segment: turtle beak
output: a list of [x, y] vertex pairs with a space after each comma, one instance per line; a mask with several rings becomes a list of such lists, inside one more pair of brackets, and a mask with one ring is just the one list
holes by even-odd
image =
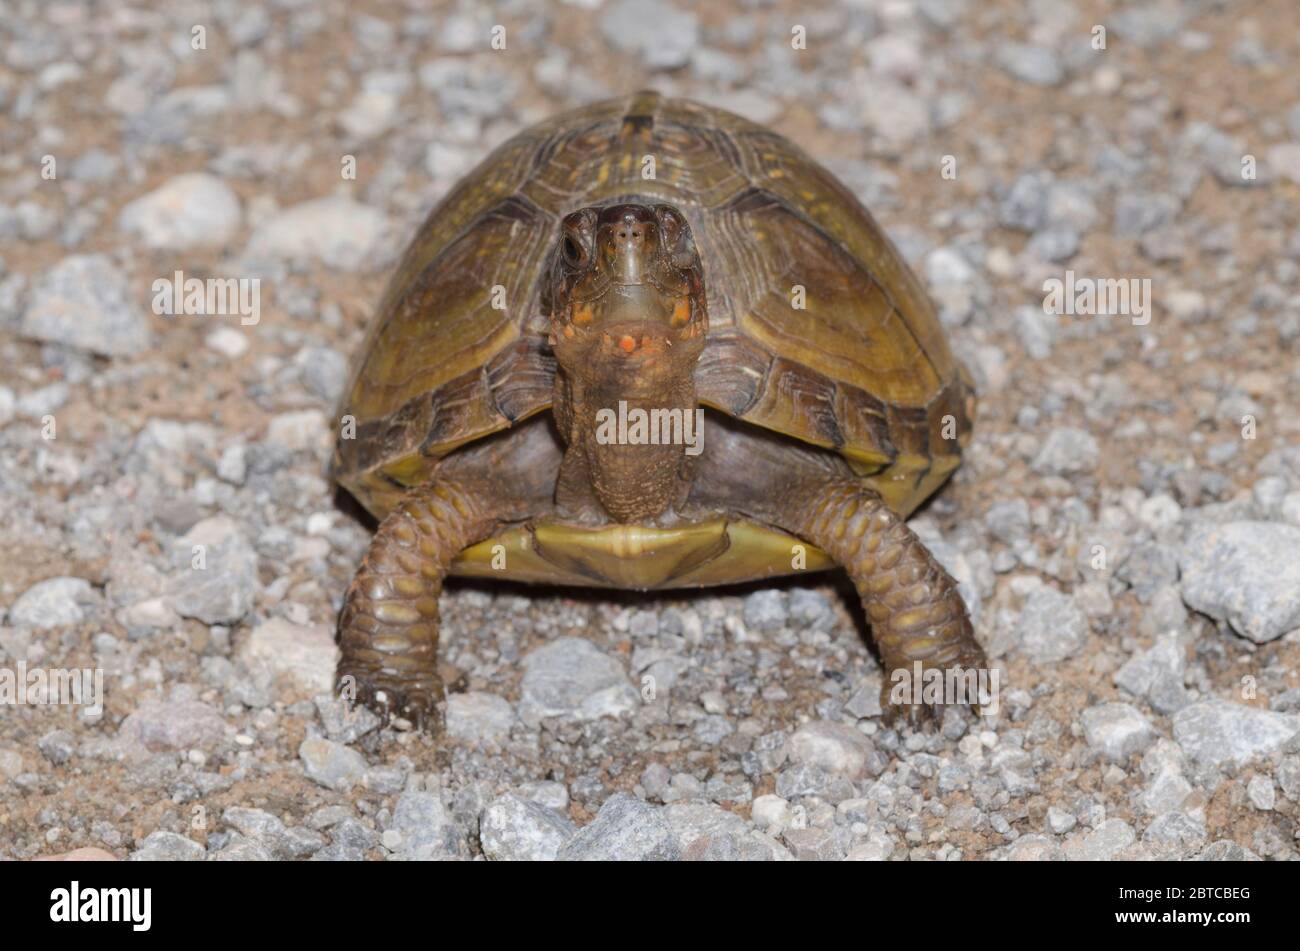
[[657, 224], [647, 210], [636, 206], [628, 206], [617, 219], [604, 227], [602, 254], [603, 264], [612, 282], [619, 285], [629, 286], [642, 285], [645, 281], [650, 257], [656, 253], [658, 245]]
[[635, 285], [643, 283], [645, 270], [646, 238], [645, 231], [635, 223], [631, 223], [619, 228], [614, 239], [615, 245], [613, 256], [613, 276], [616, 283], [627, 285]]

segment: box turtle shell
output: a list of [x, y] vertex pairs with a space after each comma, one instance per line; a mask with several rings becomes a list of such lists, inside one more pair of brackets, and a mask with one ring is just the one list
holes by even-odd
[[[784, 137], [722, 109], [645, 93], [568, 111], [524, 131], [497, 148], [435, 207], [404, 255], [383, 297], [354, 368], [339, 412], [356, 420], [355, 438], [338, 441], [334, 476], [377, 516], [386, 515], [404, 488], [426, 480], [432, 462], [451, 450], [550, 407], [555, 363], [546, 341], [549, 325], [542, 303], [547, 258], [566, 212], [636, 195], [673, 205], [689, 219], [707, 275], [709, 333], [695, 374], [700, 403], [756, 425], [841, 452], [899, 514], [908, 515], [952, 473], [970, 432], [975, 400], [964, 369], [952, 356], [930, 300], [910, 268], [867, 210], [833, 175]], [[647, 177], [647, 157], [654, 158], [653, 177]], [[803, 307], [791, 306], [802, 288]]]

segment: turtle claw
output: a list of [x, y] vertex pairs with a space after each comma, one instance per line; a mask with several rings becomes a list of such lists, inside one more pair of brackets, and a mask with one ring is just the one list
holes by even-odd
[[907, 726], [914, 732], [919, 732], [942, 721], [942, 704], [932, 705], [921, 702], [894, 703], [890, 697], [892, 685], [888, 677], [881, 689], [880, 704], [882, 711], [881, 719], [883, 724], [892, 728]]
[[379, 716], [384, 726], [399, 729], [404, 727], [417, 732], [426, 732], [436, 736], [441, 732], [443, 724], [439, 705], [444, 696], [442, 684], [435, 676], [421, 681], [402, 680], [373, 671], [350, 671], [340, 668], [337, 680], [342, 693], [356, 703], [366, 707]]
[[[931, 702], [916, 698], [895, 701], [892, 695], [896, 685], [895, 676], [897, 670], [903, 670], [908, 677], [912, 676], [914, 669], [909, 663], [890, 669], [882, 682], [880, 693], [881, 719], [883, 724], [892, 727], [907, 726], [915, 732], [942, 725], [946, 708], [969, 709], [978, 718], [984, 716], [977, 697], [975, 702], [947, 703], [943, 701]], [[964, 652], [961, 656], [943, 667], [959, 667], [966, 670], [981, 669], [987, 665], [983, 652], [977, 648]], [[926, 671], [942, 668], [926, 664], [922, 669]]]

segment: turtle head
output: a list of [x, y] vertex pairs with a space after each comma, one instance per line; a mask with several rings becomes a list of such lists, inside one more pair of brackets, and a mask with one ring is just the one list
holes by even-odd
[[678, 210], [667, 204], [622, 203], [581, 209], [565, 217], [552, 255], [547, 294], [553, 344], [559, 364], [571, 375], [590, 380], [601, 389], [651, 396], [667, 383], [690, 375], [703, 348], [707, 321], [702, 266], [689, 224]]

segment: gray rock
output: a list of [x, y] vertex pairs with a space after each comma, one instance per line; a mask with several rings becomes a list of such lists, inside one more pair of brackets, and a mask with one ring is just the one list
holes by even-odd
[[135, 355], [150, 346], [152, 337], [147, 316], [134, 302], [126, 276], [105, 255], [70, 255], [48, 270], [32, 289], [22, 323], [22, 333], [34, 339], [112, 357]]
[[201, 520], [174, 544], [174, 559], [183, 566], [173, 575], [170, 587], [172, 607], [180, 616], [194, 618], [208, 624], [234, 624], [249, 612], [259, 587], [257, 576], [257, 553], [233, 520], [224, 515]]
[[848, 840], [847, 831], [842, 827], [831, 829], [819, 828], [787, 829], [781, 836], [797, 861], [839, 861], [846, 858], [848, 850]]
[[445, 725], [447, 737], [474, 744], [481, 743], [496, 743], [506, 738], [517, 721], [512, 705], [505, 699], [490, 693], [473, 691], [450, 696], [446, 704]]
[[1263, 476], [1254, 482], [1251, 492], [1254, 500], [1263, 512], [1274, 514], [1280, 513], [1283, 502], [1289, 490], [1289, 483], [1285, 478], [1278, 476]]
[[1052, 805], [1047, 812], [1047, 820], [1050, 830], [1056, 834], [1064, 834], [1072, 830], [1078, 822], [1073, 814]]
[[[240, 658], [251, 668], [262, 667], [268, 671], [283, 685], [290, 687], [304, 698], [332, 691], [339, 653], [331, 628], [325, 624], [299, 625], [282, 618], [272, 618], [256, 626], [240, 650]], [[192, 609], [195, 602], [187, 602]]]
[[644, 769], [640, 778], [640, 783], [646, 794], [647, 798], [661, 802], [666, 801], [671, 794], [671, 787], [672, 775], [670, 770], [660, 762], [653, 762]]
[[799, 764], [790, 764], [778, 774], [775, 787], [776, 795], [786, 799], [793, 799], [804, 796], [815, 796], [833, 804], [857, 797], [858, 793], [852, 781], [845, 777], [830, 773], [819, 766]]
[[356, 862], [363, 861], [366, 857], [363, 851], [347, 844], [332, 844], [318, 851], [311, 857], [310, 861], [333, 862]]
[[1181, 807], [1193, 791], [1193, 787], [1177, 768], [1164, 768], [1150, 779], [1141, 796], [1142, 807], [1150, 814], [1155, 815], [1177, 810]]
[[399, 799], [394, 809], [390, 830], [398, 833], [399, 839], [394, 851], [396, 859], [419, 861], [464, 859], [469, 857], [468, 845], [462, 832], [456, 825], [439, 794], [425, 791], [407, 791]]
[[735, 813], [711, 803], [674, 803], [663, 810], [675, 836], [682, 859], [689, 861], [774, 861], [789, 860], [792, 856], [775, 838], [749, 828], [749, 823]]
[[69, 730], [57, 729], [44, 734], [37, 743], [37, 747], [45, 758], [54, 765], [62, 765], [68, 762], [73, 756], [75, 752], [75, 739]]
[[1183, 682], [1186, 660], [1183, 645], [1177, 637], [1170, 636], [1159, 639], [1154, 646], [1130, 659], [1116, 673], [1113, 679], [1117, 686], [1136, 697], [1148, 699], [1156, 711], [1167, 714], [1172, 713], [1186, 705], [1188, 698]]
[[240, 835], [236, 835], [220, 849], [209, 857], [211, 861], [224, 861], [247, 862], [251, 861], [266, 862], [275, 861], [275, 857], [267, 847], [253, 840]]
[[1056, 427], [1051, 430], [1031, 464], [1034, 471], [1040, 474], [1063, 476], [1091, 472], [1096, 468], [1100, 455], [1098, 443], [1090, 433], [1073, 427]]
[[550, 861], [555, 859], [563, 846], [577, 831], [576, 826], [564, 815], [513, 793], [508, 793], [493, 801], [483, 812], [480, 822], [480, 837], [484, 854], [492, 860]]
[[43, 629], [75, 624], [86, 618], [85, 607], [97, 604], [100, 599], [87, 580], [71, 577], [56, 577], [37, 583], [26, 590], [10, 607], [8, 613], [8, 623], [13, 626]]
[[300, 744], [298, 752], [307, 776], [321, 785], [334, 790], [347, 791], [360, 782], [367, 768], [366, 760], [360, 753], [343, 745], [324, 738], [309, 737]]
[[787, 623], [788, 611], [782, 591], [768, 589], [754, 592], [744, 599], [743, 616], [746, 627], [750, 629], [767, 631], [780, 629]]
[[339, 115], [339, 122], [350, 141], [361, 142], [382, 134], [390, 128], [397, 117], [400, 96], [395, 90], [380, 88], [363, 88], [349, 106]]
[[303, 382], [310, 391], [332, 407], [337, 403], [346, 384], [348, 369], [347, 359], [340, 352], [328, 347], [309, 347], [302, 351], [296, 361], [300, 369]]
[[274, 858], [291, 859], [308, 857], [326, 845], [326, 838], [316, 831], [299, 827], [289, 828], [277, 817], [261, 809], [242, 807], [231, 807], [224, 811], [222, 818], [225, 823], [270, 852]]
[[662, 809], [651, 805], [628, 793], [614, 793], [601, 807], [595, 819], [571, 838], [557, 856], [560, 860], [613, 861], [639, 860], [643, 861], [676, 860], [681, 856], [675, 833]]
[[119, 173], [122, 163], [117, 156], [98, 148], [92, 148], [78, 156], [73, 160], [69, 168], [69, 177], [75, 180], [98, 184], [103, 184], [109, 181]]
[[975, 278], [975, 270], [963, 255], [959, 249], [951, 247], [940, 247], [930, 252], [925, 259], [925, 275], [928, 282], [935, 285], [968, 284]]
[[1173, 732], [1175, 741], [1190, 758], [1199, 763], [1214, 766], [1231, 765], [1241, 766], [1255, 758], [1284, 749], [1300, 732], [1300, 716], [1276, 713], [1218, 699], [1197, 702], [1177, 712], [1173, 717]]
[[1039, 46], [1014, 42], [1001, 42], [997, 44], [998, 61], [1000, 66], [1013, 77], [1023, 82], [1038, 86], [1054, 86], [1060, 84], [1065, 76], [1062, 59], [1057, 53]]
[[721, 743], [724, 738], [735, 732], [735, 726], [724, 716], [715, 714], [702, 717], [695, 722], [692, 728], [692, 734], [703, 746], [713, 747]]
[[1204, 846], [1207, 835], [1206, 825], [1203, 816], [1174, 811], [1158, 816], [1143, 833], [1142, 841], [1158, 859], [1180, 859]]
[[1270, 698], [1270, 709], [1284, 713], [1300, 713], [1300, 688], [1291, 688], [1275, 694]]
[[1188, 14], [1179, 5], [1171, 4], [1132, 5], [1116, 11], [1106, 17], [1106, 23], [1119, 36], [1135, 45], [1144, 47], [1157, 45], [1175, 37], [1185, 22]]
[[1117, 237], [1137, 237], [1160, 228], [1171, 222], [1181, 209], [1181, 203], [1175, 196], [1165, 193], [1145, 191], [1120, 193], [1115, 200], [1114, 231]]
[[1088, 620], [1074, 600], [1051, 587], [1044, 585], [1031, 593], [1026, 599], [1016, 621], [1016, 638], [1021, 650], [1037, 663], [1053, 663], [1061, 661], [1077, 653], [1085, 645], [1089, 632]]
[[1156, 740], [1157, 734], [1149, 720], [1138, 710], [1130, 704], [1113, 702], [1093, 706], [1083, 711], [1080, 717], [1085, 737], [1090, 747], [1112, 762], [1123, 763], [1133, 754], [1142, 752]]
[[389, 226], [389, 221], [382, 212], [345, 197], [332, 196], [304, 202], [271, 217], [257, 228], [250, 241], [248, 255], [256, 261], [281, 259], [298, 262], [317, 260], [330, 267], [345, 270], [358, 270], [373, 262], [379, 245]]
[[393, 820], [388, 828], [399, 836], [393, 849], [395, 859], [414, 861], [465, 859], [469, 856], [469, 847], [438, 792], [424, 792], [412, 790], [403, 793], [393, 809]]
[[438, 48], [445, 52], [463, 53], [486, 47], [490, 37], [488, 29], [480, 19], [467, 15], [456, 14], [449, 17], [438, 32], [437, 41]]
[[1189, 614], [1177, 585], [1172, 585], [1154, 593], [1142, 613], [1139, 623], [1140, 633], [1158, 639], [1181, 632], [1185, 630]]
[[1162, 674], [1154, 682], [1148, 694], [1148, 702], [1156, 712], [1167, 715], [1171, 714], [1181, 709], [1191, 702], [1191, 697], [1183, 682], [1182, 677], [1178, 675]]
[[563, 813], [567, 812], [570, 802], [570, 797], [567, 788], [561, 783], [553, 781], [537, 781], [523, 784], [517, 788], [519, 795], [549, 809]]
[[927, 133], [931, 126], [931, 113], [929, 103], [905, 84], [883, 78], [873, 81], [872, 94], [862, 98], [859, 105], [861, 120], [865, 127], [887, 143], [886, 148], [896, 149]]
[[1043, 261], [1062, 262], [1070, 259], [1078, 252], [1080, 241], [1078, 233], [1071, 230], [1056, 228], [1048, 228], [1035, 233], [1027, 245], [1027, 249], [1030, 254]]
[[1249, 849], [1242, 846], [1230, 840], [1224, 839], [1212, 843], [1195, 857], [1195, 861], [1263, 861], [1260, 857]]
[[216, 471], [218, 478], [233, 485], [243, 485], [247, 476], [247, 447], [242, 444], [234, 444], [227, 447], [222, 453], [218, 461]]
[[600, 15], [600, 31], [607, 41], [623, 52], [635, 55], [644, 66], [654, 70], [673, 70], [687, 65], [698, 43], [698, 21], [696, 16], [662, 0], [618, 0]]
[[241, 215], [239, 201], [234, 192], [220, 179], [207, 173], [188, 173], [173, 177], [156, 189], [126, 205], [119, 216], [119, 227], [124, 231], [139, 234], [146, 245], [152, 248], [180, 250], [203, 246], [221, 247], [230, 241], [238, 230]]
[[174, 697], [166, 701], [145, 700], [123, 721], [118, 736], [149, 751], [201, 749], [211, 749], [225, 738], [228, 726], [217, 710], [197, 700], [184, 697]]
[[1139, 600], [1144, 604], [1149, 603], [1157, 593], [1174, 585], [1178, 579], [1178, 554], [1172, 547], [1153, 542], [1137, 545], [1124, 560], [1117, 572], [1118, 576], [1132, 587]]
[[801, 588], [795, 588], [790, 592], [789, 607], [789, 614], [791, 621], [798, 625], [821, 630], [827, 629], [833, 625], [834, 618], [832, 606], [826, 596], [817, 591]]
[[331, 843], [311, 856], [311, 861], [362, 861], [365, 857], [367, 852], [379, 846], [380, 838], [377, 833], [354, 818], [349, 816], [336, 823], [331, 830]]
[[66, 383], [59, 382], [23, 394], [17, 401], [16, 408], [18, 414], [33, 419], [41, 419], [47, 415], [55, 413], [65, 405], [70, 395], [70, 389]]
[[754, 823], [760, 828], [772, 832], [779, 832], [791, 823], [794, 814], [790, 803], [778, 796], [767, 794], [755, 798], [752, 803], [751, 816]]
[[521, 684], [520, 718], [527, 724], [536, 726], [544, 717], [567, 717], [586, 720], [632, 712], [640, 706], [640, 696], [628, 679], [622, 665], [615, 659], [604, 654], [590, 642], [582, 638], [562, 637], [534, 651], [523, 659], [524, 675]]
[[831, 772], [855, 778], [865, 775], [867, 758], [873, 749], [872, 745], [862, 733], [850, 726], [835, 722], [820, 720], [805, 724], [791, 736], [788, 746], [789, 758], [793, 763], [816, 766]]
[[389, 795], [401, 792], [405, 788], [407, 781], [407, 770], [400, 764], [379, 764], [366, 770], [362, 782], [366, 789], [381, 795]]
[[1237, 187], [1271, 183], [1273, 176], [1267, 162], [1259, 162], [1256, 169], [1257, 180], [1243, 178], [1242, 159], [1247, 150], [1231, 136], [1208, 123], [1194, 121], [1189, 123], [1182, 137], [1183, 144], [1190, 147], [1199, 158], [1203, 168], [1217, 179], [1220, 184]]
[[1006, 228], [1031, 233], [1041, 229], [1046, 221], [1052, 177], [1048, 172], [1031, 171], [1021, 174], [1003, 196], [999, 204], [998, 213], [999, 224]]
[[1020, 837], [1007, 847], [1005, 856], [1007, 861], [1060, 861], [1065, 859], [1066, 855], [1061, 846], [1054, 840], [1044, 835], [1036, 834], [1028, 834]]
[[1028, 535], [1031, 525], [1029, 507], [1024, 498], [994, 503], [985, 514], [985, 524], [994, 537], [1007, 544], [1014, 544], [1022, 540]]
[[184, 836], [165, 830], [157, 830], [145, 838], [138, 849], [130, 854], [129, 859], [133, 861], [203, 861], [208, 854], [202, 845]]
[[1060, 320], [1056, 315], [1045, 313], [1042, 306], [1021, 306], [1013, 310], [1014, 334], [1030, 357], [1036, 360], [1045, 360], [1050, 357], [1055, 339], [1060, 325]]
[[851, 696], [844, 706], [844, 711], [859, 719], [871, 718], [880, 716], [883, 712], [880, 702], [881, 677], [866, 679]]
[[1266, 776], [1256, 774], [1249, 782], [1247, 786], [1247, 795], [1254, 807], [1262, 811], [1270, 811], [1274, 809], [1276, 802], [1276, 791], [1273, 781]]
[[1066, 848], [1066, 854], [1069, 859], [1075, 861], [1103, 861], [1112, 859], [1119, 852], [1136, 842], [1137, 836], [1131, 825], [1122, 819], [1110, 819], [1102, 823], [1094, 830], [1068, 842]]
[[[1284, 795], [1293, 802], [1300, 802], [1300, 755], [1289, 755], [1283, 757], [1276, 770], [1275, 777]], [[0, 764], [0, 771], [4, 770], [1, 762]]]
[[1300, 527], [1271, 522], [1240, 521], [1199, 528], [1190, 535], [1179, 554], [1183, 600], [1192, 608], [1231, 625], [1235, 631], [1257, 643], [1266, 643], [1300, 627]]
[[382, 720], [367, 707], [327, 693], [318, 695], [313, 698], [319, 719], [329, 739], [345, 744], [353, 743], [361, 737], [382, 726]]

